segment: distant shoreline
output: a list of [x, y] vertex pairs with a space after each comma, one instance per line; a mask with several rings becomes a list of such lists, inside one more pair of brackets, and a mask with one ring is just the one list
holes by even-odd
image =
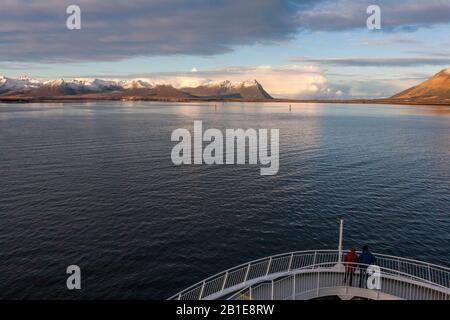
[[419, 105], [442, 106], [450, 106], [450, 101], [413, 101], [394, 99], [358, 99], [336, 100], [337, 99], [327, 100], [289, 99], [226, 99], [204, 98], [156, 98], [140, 97], [118, 98], [75, 96], [64, 96], [62, 97], [0, 97], [0, 103], [8, 103], [12, 104], [23, 103], [48, 103], [91, 102], [114, 101], [128, 102], [139, 101], [166, 102], [171, 103], [210, 102], [244, 102], [267, 103], [318, 103], [341, 104], [383, 104], [406, 105]]

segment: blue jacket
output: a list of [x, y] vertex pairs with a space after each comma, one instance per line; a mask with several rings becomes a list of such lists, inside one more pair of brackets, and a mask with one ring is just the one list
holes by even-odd
[[376, 258], [375, 257], [371, 252], [367, 250], [362, 252], [359, 257], [359, 263], [363, 265], [360, 265], [360, 268], [365, 269], [369, 266], [368, 265], [374, 264], [376, 262]]

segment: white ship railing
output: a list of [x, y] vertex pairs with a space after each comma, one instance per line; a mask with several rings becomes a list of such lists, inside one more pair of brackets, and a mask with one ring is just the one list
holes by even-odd
[[[256, 295], [254, 290], [258, 290], [257, 286], [271, 286], [270, 292], [276, 292], [274, 285], [279, 285], [280, 281], [293, 283], [293, 288], [290, 292], [290, 296], [295, 292], [293, 298], [300, 298], [310, 290], [320, 291], [325, 288], [342, 287], [344, 271], [342, 264], [343, 256], [338, 250], [312, 250], [294, 252], [276, 255], [252, 261], [226, 270], [208, 278], [184, 290], [170, 298], [178, 300], [207, 300], [245, 297], [255, 299]], [[374, 254], [377, 260], [375, 264], [380, 267], [384, 285], [386, 292], [381, 292], [389, 295], [389, 286], [393, 283], [408, 283], [401, 287], [402, 293], [397, 292], [391, 292], [392, 295], [402, 299], [414, 299], [418, 292], [416, 288], [421, 287], [431, 292], [421, 299], [450, 299], [450, 268], [410, 259], [387, 255]], [[295, 279], [301, 274], [310, 274], [316, 276], [316, 287], [308, 288], [301, 292], [295, 289], [300, 287], [299, 280], [295, 285]], [[269, 297], [276, 299], [282, 299], [287, 298], [282, 294]], [[359, 279], [358, 272], [353, 281], [357, 283]], [[323, 285], [320, 281], [320, 276], [326, 280]], [[284, 290], [289, 290], [289, 283], [287, 286]]]
[[330, 263], [316, 265], [314, 269], [306, 268], [270, 281], [264, 281], [245, 288], [226, 298], [230, 300], [297, 300], [312, 299], [327, 296], [338, 296], [345, 299], [350, 299], [354, 297], [373, 299], [437, 300], [450, 300], [450, 292], [447, 288], [426, 282], [419, 278], [402, 272], [380, 267], [379, 288], [367, 289], [367, 275], [362, 275], [358, 268], [362, 265], [354, 264], [356, 272], [352, 275], [352, 282], [349, 281], [349, 273], [346, 280], [343, 266]]

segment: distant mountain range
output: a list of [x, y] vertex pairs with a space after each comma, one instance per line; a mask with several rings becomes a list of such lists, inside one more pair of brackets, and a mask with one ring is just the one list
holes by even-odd
[[427, 104], [428, 103], [446, 103], [450, 104], [450, 68], [438, 73], [428, 80], [418, 85], [408, 89], [393, 96], [389, 99], [400, 100], [404, 102], [421, 103]]
[[223, 100], [227, 99], [238, 100], [268, 100], [273, 99], [257, 80], [234, 83], [229, 81], [217, 82], [210, 82], [201, 86], [177, 88], [169, 84], [158, 83], [147, 79], [139, 79], [123, 81], [118, 81], [95, 79], [85, 79], [40, 81], [25, 77], [16, 79], [4, 77], [0, 77], [0, 99], [5, 100], [11, 99], [20, 100], [41, 100], [88, 99], [111, 100], [191, 100], [195, 99], [206, 100]]
[[393, 104], [427, 104], [450, 105], [450, 68], [441, 71], [428, 80], [416, 86], [399, 93], [389, 98], [375, 99], [321, 100], [308, 100], [274, 99], [257, 80], [234, 83], [229, 81], [217, 82], [209, 82], [199, 86], [178, 88], [172, 85], [145, 79], [139, 79], [119, 81], [95, 79], [86, 79], [39, 81], [25, 76], [16, 79], [4, 77], [0, 77], [0, 101], [9, 102], [54, 101], [81, 100], [147, 100], [170, 101], [218, 100], [257, 101], [304, 102], [339, 103], [370, 103]]

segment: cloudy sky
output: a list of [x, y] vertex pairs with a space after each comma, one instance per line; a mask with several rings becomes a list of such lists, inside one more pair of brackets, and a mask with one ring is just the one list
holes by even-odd
[[[450, 0], [370, 0], [242, 0], [46, 0], [2, 0], [0, 7], [0, 75], [15, 77], [26, 74], [41, 79], [57, 78], [96, 77], [116, 79], [131, 78], [148, 78], [170, 82], [178, 86], [199, 84], [208, 81], [257, 79], [273, 96], [302, 98], [347, 97], [374, 97], [387, 96], [418, 83], [442, 69], [450, 67]], [[81, 8], [81, 30], [67, 30], [66, 25], [66, 8], [73, 3]], [[367, 6], [377, 4], [381, 9], [382, 30], [367, 30]]]

